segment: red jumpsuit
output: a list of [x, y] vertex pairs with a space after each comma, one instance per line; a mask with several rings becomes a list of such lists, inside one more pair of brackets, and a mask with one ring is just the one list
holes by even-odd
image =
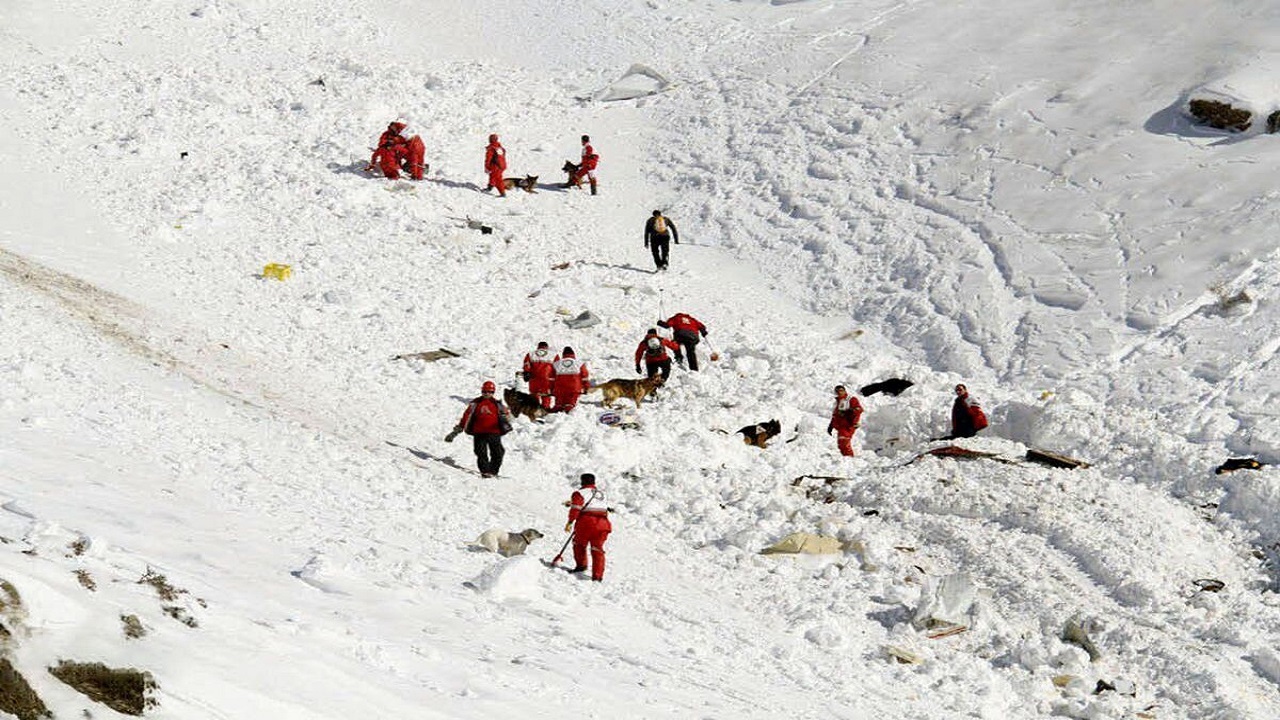
[[378, 145], [371, 158], [370, 165], [379, 167], [387, 179], [399, 179], [401, 169], [406, 169], [414, 180], [423, 180], [425, 168], [425, 146], [419, 135], [409, 133], [405, 123], [392, 122], [379, 138]]
[[973, 437], [979, 431], [988, 426], [988, 419], [976, 400], [966, 392], [955, 399], [952, 410], [952, 436], [956, 438], [964, 438]]
[[852, 438], [860, 424], [860, 418], [864, 411], [856, 396], [846, 395], [842, 397], [838, 396], [834, 406], [828, 432], [834, 429], [837, 435], [837, 445], [841, 454], [845, 456], [851, 456], [855, 454], [851, 444]]
[[552, 405], [552, 390], [555, 373], [554, 363], [560, 360], [559, 355], [553, 356], [547, 348], [539, 348], [525, 355], [523, 366], [523, 372], [529, 387], [529, 392], [539, 398], [543, 407], [550, 409]]
[[504, 174], [506, 167], [505, 150], [498, 140], [496, 135], [491, 135], [489, 144], [486, 148], [484, 165], [488, 178], [489, 187], [496, 188], [501, 196], [505, 196]]
[[594, 191], [597, 183], [595, 173], [599, 158], [595, 153], [590, 143], [584, 143], [582, 155], [578, 168], [573, 178], [574, 185], [580, 187], [584, 178], [588, 179]]
[[[635, 354], [636, 372], [640, 373], [640, 363], [643, 358], [645, 365], [645, 370], [647, 377], [651, 378], [658, 374], [662, 374], [664, 382], [670, 377], [671, 360], [667, 353], [668, 349], [673, 350], [678, 360], [683, 361], [681, 347], [673, 341], [654, 334], [647, 334], [637, 347]], [[649, 343], [651, 339], [658, 339], [657, 347], [650, 348]]]
[[590, 556], [590, 566], [592, 580], [602, 580], [605, 569], [605, 554], [604, 545], [612, 529], [605, 503], [605, 494], [593, 485], [588, 485], [573, 493], [571, 497], [568, 519], [570, 523], [574, 523], [572, 544], [575, 563], [574, 572], [588, 569], [588, 549]]
[[575, 407], [580, 395], [589, 387], [589, 374], [586, 365], [570, 354], [554, 362], [554, 377], [552, 390], [555, 400], [553, 411], [558, 412], [569, 412]]

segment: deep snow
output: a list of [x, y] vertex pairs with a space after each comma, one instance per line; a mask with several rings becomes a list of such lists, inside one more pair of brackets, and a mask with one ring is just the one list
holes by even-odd
[[[1274, 469], [1213, 475], [1228, 455], [1280, 462], [1273, 189], [1274, 138], [1197, 129], [1181, 113], [1188, 95], [1207, 87], [1257, 109], [1277, 106], [1264, 71], [1280, 16], [1268, 3], [1061, 3], [658, 0], [97, 3], [13, 1], [0, 11], [0, 316], [7, 338], [0, 361], [0, 572], [22, 596], [26, 617], [5, 616], [9, 655], [58, 715], [112, 716], [42, 670], [62, 658], [148, 668], [159, 684], [155, 717], [530, 717], [1265, 718], [1280, 717], [1280, 602], [1275, 595], [1280, 477]], [[682, 310], [701, 318], [722, 360], [674, 377], [658, 401], [627, 413], [639, 430], [602, 426], [598, 394], [540, 426], [518, 420], [501, 478], [480, 481], [466, 440], [442, 441], [484, 379], [515, 387], [520, 358], [539, 340], [573, 345], [597, 379], [631, 377], [634, 346], [658, 317]], [[585, 470], [598, 474], [616, 509], [606, 582], [597, 586], [541, 566], [563, 542], [564, 501]], [[952, 384], [966, 381], [993, 417], [987, 436], [963, 444], [1009, 461], [912, 460], [944, 432]], [[379, 131], [399, 117], [422, 133], [431, 169], [428, 181], [392, 183], [361, 171]], [[834, 383], [855, 387], [893, 375], [918, 383], [900, 397], [871, 396], [851, 460], [824, 434]], [[970, 631], [932, 640], [910, 619], [949, 574], [967, 573], [980, 589]], [[490, 131], [509, 148], [510, 175], [539, 174], [539, 193], [484, 194], [480, 160]], [[651, 209], [663, 208], [681, 228], [669, 273], [655, 276], [640, 237]], [[586, 131], [603, 157], [599, 197], [555, 186]], [[759, 556], [759, 550], [795, 530], [839, 536], [851, 551], [824, 557]], [[548, 535], [512, 560], [465, 549], [482, 530], [533, 527]], [[741, 445], [733, 429], [775, 417], [787, 431], [765, 451]], [[1021, 460], [1027, 446], [1076, 455], [1091, 468], [1056, 471]], [[1060, 636], [1069, 619], [1082, 619], [1102, 654], [1097, 662]], [[151, 568], [186, 592], [166, 602], [138, 580]], [[441, 346], [463, 354], [437, 363], [390, 358]], [[149, 634], [126, 641], [120, 615], [137, 614]], [[589, 308], [603, 323], [572, 331], [562, 321]], [[294, 266], [284, 283], [257, 276], [272, 261]], [[919, 655], [920, 665], [892, 662], [888, 647]], [[1101, 679], [1134, 693], [1093, 691]]]

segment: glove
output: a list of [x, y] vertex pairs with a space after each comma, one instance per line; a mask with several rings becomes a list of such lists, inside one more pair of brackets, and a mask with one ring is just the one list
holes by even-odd
[[527, 383], [532, 377], [532, 372], [525, 371], [521, 373], [522, 379]]
[[444, 440], [451, 443], [457, 436], [461, 432], [460, 428], [455, 427], [454, 429], [445, 436]]
[[635, 370], [637, 374], [641, 374], [642, 372], [641, 368], [639, 364], [636, 364], [635, 369]]
[[646, 240], [644, 243], [644, 248], [647, 249], [649, 248], [649, 242]]
[[827, 434], [829, 435], [833, 432], [834, 428], [833, 426], [829, 424], [826, 430]]
[[703, 338], [707, 337], [708, 333], [708, 331], [704, 329], [700, 331], [700, 333]]
[[573, 522], [571, 521], [566, 523], [564, 530], [567, 533], [572, 531], [573, 526]]

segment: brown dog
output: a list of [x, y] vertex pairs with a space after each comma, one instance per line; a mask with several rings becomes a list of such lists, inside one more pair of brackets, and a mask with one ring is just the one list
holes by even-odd
[[591, 391], [600, 390], [603, 395], [603, 405], [611, 407], [618, 398], [627, 398], [632, 399], [638, 409], [644, 398], [652, 393], [665, 382], [662, 375], [657, 375], [652, 378], [638, 379], [613, 379], [592, 387]]
[[524, 190], [529, 193], [534, 193], [537, 186], [538, 176], [527, 175], [523, 178], [504, 178], [504, 189], [509, 190], [518, 188]]
[[779, 420], [773, 419], [766, 422], [743, 427], [737, 432], [743, 436], [745, 444], [752, 445], [761, 448], [766, 448], [769, 440], [781, 433], [781, 426]]
[[504, 389], [503, 398], [505, 403], [513, 415], [527, 417], [530, 421], [539, 422], [550, 412], [541, 405], [536, 396], [510, 388]]

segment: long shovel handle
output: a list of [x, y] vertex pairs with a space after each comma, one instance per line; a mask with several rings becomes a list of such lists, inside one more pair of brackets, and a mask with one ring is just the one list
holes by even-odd
[[564, 544], [556, 556], [552, 559], [551, 564], [552, 567], [556, 566], [563, 558], [563, 556], [573, 538], [576, 531], [576, 524], [575, 522], [574, 532], [571, 532]]

